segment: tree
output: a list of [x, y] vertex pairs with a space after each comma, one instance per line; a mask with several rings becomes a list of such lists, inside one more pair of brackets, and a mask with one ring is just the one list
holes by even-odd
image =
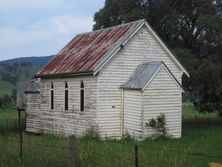
[[96, 22], [93, 28], [95, 30], [112, 26], [120, 24], [124, 22], [127, 22], [137, 20], [138, 18], [142, 19], [143, 18], [143, 14], [139, 7], [140, 7], [137, 0], [106, 0], [104, 8], [100, 10], [101, 11], [95, 13], [94, 17], [94, 21]]
[[[222, 0], [168, 0], [170, 1], [162, 0], [106, 0], [104, 7], [94, 14], [95, 25], [93, 27], [94, 30], [108, 27], [123, 23], [145, 18], [159, 35], [175, 53], [189, 71], [191, 78], [184, 78], [184, 85], [187, 90], [192, 92], [195, 97], [196, 103], [198, 100], [199, 106], [213, 105], [214, 110], [220, 110], [218, 104], [222, 103], [221, 93], [222, 95], [222, 55]], [[206, 107], [203, 109], [207, 111], [211, 112], [210, 107]]]

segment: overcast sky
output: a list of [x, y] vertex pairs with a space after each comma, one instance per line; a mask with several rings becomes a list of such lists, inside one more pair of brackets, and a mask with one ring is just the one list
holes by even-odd
[[93, 30], [92, 29], [93, 21], [93, 16], [96, 11], [103, 7], [105, 0], [0, 0], [0, 60], [2, 60], [19, 57], [34, 56], [46, 56], [56, 54], [59, 50], [63, 48], [65, 44], [71, 40], [77, 33], [81, 33]]

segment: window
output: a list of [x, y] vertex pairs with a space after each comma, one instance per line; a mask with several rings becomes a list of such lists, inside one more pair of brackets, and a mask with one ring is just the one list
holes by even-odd
[[68, 110], [68, 84], [69, 83], [65, 82], [65, 110]]
[[51, 108], [53, 111], [54, 107], [54, 87], [52, 82], [51, 84]]
[[83, 81], [81, 81], [80, 88], [80, 111], [84, 111], [84, 85]]

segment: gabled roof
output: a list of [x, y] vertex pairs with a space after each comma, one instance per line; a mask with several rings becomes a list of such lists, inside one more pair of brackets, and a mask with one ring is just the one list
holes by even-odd
[[132, 89], [139, 90], [143, 91], [150, 83], [153, 79], [158, 73], [162, 67], [167, 71], [169, 75], [175, 82], [179, 88], [183, 91], [183, 89], [181, 85], [174, 76], [168, 68], [164, 62], [158, 61], [153, 61], [155, 62], [151, 62], [139, 65], [137, 69], [136, 69], [134, 73], [130, 78], [121, 88], [124, 89]]
[[177, 65], [183, 72], [189, 76], [187, 72], [175, 57], [163, 43], [157, 35], [151, 28], [145, 20], [137, 21], [112, 27], [100, 30], [82, 34], [77, 35], [74, 39], [65, 46], [54, 58], [37, 73], [37, 77], [61, 75], [62, 76], [83, 75], [87, 75], [92, 74], [96, 75], [109, 61], [128, 41], [128, 40], [132, 38], [134, 34], [136, 34], [141, 27], [145, 25], [145, 26], [154, 38], [168, 54]]
[[77, 35], [74, 39], [65, 46], [51, 61], [39, 71], [38, 75], [60, 74], [69, 73], [83, 73], [92, 72], [96, 70], [97, 65], [103, 61], [106, 57], [109, 54], [118, 46], [132, 33], [143, 23], [143, 19], [138, 21], [113, 27], [87, 33]]

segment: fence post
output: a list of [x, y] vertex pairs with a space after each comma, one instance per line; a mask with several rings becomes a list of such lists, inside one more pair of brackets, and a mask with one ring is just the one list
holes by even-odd
[[19, 119], [18, 120], [19, 124], [19, 128], [20, 140], [20, 158], [22, 161], [22, 156], [23, 150], [22, 151], [23, 138], [22, 133], [22, 129], [21, 125], [22, 127], [21, 115], [21, 111], [22, 110], [18, 109], [18, 115]]
[[135, 154], [135, 167], [139, 167], [138, 154], [138, 144], [135, 144], [134, 148]]
[[77, 154], [75, 153], [77, 153], [76, 146], [76, 140], [74, 135], [72, 135], [68, 137], [68, 150], [69, 148], [68, 155], [68, 167], [74, 167], [78, 166], [76, 164], [76, 158]]
[[9, 131], [8, 118], [6, 120], [7, 129], [7, 133]]

